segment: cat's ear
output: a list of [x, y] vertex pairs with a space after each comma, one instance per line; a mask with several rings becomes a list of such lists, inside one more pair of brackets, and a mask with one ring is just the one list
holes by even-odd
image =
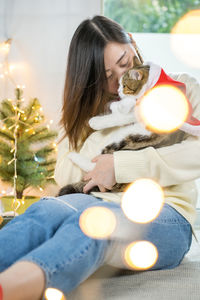
[[129, 35], [130, 41], [136, 52], [138, 61], [141, 66], [144, 62], [144, 61], [141, 54], [139, 50], [136, 42], [133, 38], [132, 33], [128, 33], [130, 32], [126, 33]]
[[142, 65], [142, 63], [140, 59], [135, 55], [133, 58], [133, 67], [137, 67]]
[[143, 77], [141, 72], [138, 70], [131, 69], [133, 70], [129, 70], [129, 76], [130, 78], [138, 81], [138, 80], [142, 80]]

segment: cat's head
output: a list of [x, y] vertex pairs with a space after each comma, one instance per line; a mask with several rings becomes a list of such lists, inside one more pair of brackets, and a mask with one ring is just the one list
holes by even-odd
[[149, 65], [144, 65], [138, 60], [136, 56], [135, 55], [133, 62], [133, 66], [134, 67], [129, 70], [120, 78], [119, 85], [118, 93], [121, 99], [127, 95], [132, 95], [137, 96], [141, 90], [142, 88], [148, 80], [149, 74], [149, 69], [150, 69]]

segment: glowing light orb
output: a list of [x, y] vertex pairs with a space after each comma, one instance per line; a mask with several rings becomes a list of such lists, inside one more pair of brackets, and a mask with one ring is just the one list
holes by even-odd
[[139, 100], [138, 109], [138, 114], [141, 119], [149, 130], [158, 133], [166, 133], [171, 132], [176, 130], [184, 123], [187, 118], [189, 111], [189, 107], [188, 102], [185, 95], [177, 88], [173, 86], [169, 85], [160, 85], [155, 87], [148, 92]]
[[101, 239], [106, 238], [111, 235], [114, 230], [116, 226], [116, 218], [114, 214], [110, 209], [102, 207], [91, 207], [87, 209], [81, 214], [79, 221], [79, 224], [81, 229], [84, 233], [85, 234], [93, 238], [96, 238]]
[[130, 244], [126, 247], [124, 255], [125, 263], [130, 267], [137, 270], [142, 270], [147, 269], [153, 266], [156, 262], [158, 258], [158, 252], [156, 246], [151, 243], [147, 241], [138, 241]]
[[160, 211], [163, 205], [164, 201], [164, 194], [161, 187], [154, 181], [150, 179], [144, 179], [139, 179], [135, 181], [130, 185], [129, 185], [122, 198], [121, 206], [126, 217], [132, 221], [139, 223], [145, 223], [149, 222], [155, 218], [156, 218]]
[[2, 54], [7, 54], [9, 52], [10, 48], [10, 40], [6, 40], [8, 41], [2, 42], [0, 44], [0, 52], [4, 53]]
[[190, 66], [194, 68], [200, 68], [200, 61], [199, 57], [200, 49], [200, 9], [196, 10], [192, 10], [184, 15], [176, 24], [173, 28], [171, 32], [170, 41], [172, 50], [178, 59]]
[[192, 10], [185, 14], [175, 25], [172, 29], [171, 33], [175, 33], [190, 34], [200, 34], [200, 9], [195, 9], [197, 10]]
[[57, 289], [53, 288], [47, 288], [45, 292], [45, 299], [48, 300], [66, 300], [66, 299], [62, 292]]

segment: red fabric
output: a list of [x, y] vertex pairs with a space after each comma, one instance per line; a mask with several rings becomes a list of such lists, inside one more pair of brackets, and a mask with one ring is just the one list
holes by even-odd
[[195, 117], [191, 116], [189, 120], [186, 120], [186, 123], [188, 123], [194, 126], [200, 126], [200, 120], [196, 119]]
[[178, 88], [185, 94], [186, 92], [186, 87], [184, 83], [177, 81], [176, 81], [166, 74], [163, 69], [161, 69], [161, 73], [159, 78], [158, 79], [158, 80], [155, 85], [165, 84], [172, 85]]
[[0, 287], [0, 300], [3, 300], [3, 290], [1, 284]]
[[[185, 94], [186, 94], [186, 87], [184, 83], [177, 81], [173, 79], [165, 73], [163, 69], [161, 69], [161, 73], [159, 78], [155, 85], [161, 85], [166, 84], [174, 86], [178, 88]], [[188, 107], [189, 111], [187, 119], [185, 122], [194, 126], [198, 126], [200, 125], [200, 121], [194, 117], [192, 115], [193, 111], [192, 106], [190, 102], [186, 97], [188, 103]]]

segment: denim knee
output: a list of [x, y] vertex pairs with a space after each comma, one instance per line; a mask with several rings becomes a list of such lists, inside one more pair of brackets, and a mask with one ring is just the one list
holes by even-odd
[[24, 217], [29, 218], [33, 218], [35, 222], [37, 222], [49, 230], [53, 230], [54, 233], [65, 220], [68, 217], [72, 215], [75, 211], [69, 207], [65, 205], [60, 201], [56, 201], [56, 199], [52, 197], [53, 198], [42, 198], [38, 201], [33, 204], [25, 211], [24, 216]]
[[31, 214], [35, 214], [36, 213], [42, 217], [43, 215], [51, 217], [56, 217], [58, 214], [60, 218], [62, 215], [63, 214], [68, 214], [72, 212], [73, 210], [69, 207], [65, 205], [64, 204], [62, 201], [60, 201], [53, 197], [45, 197], [43, 198], [29, 206], [25, 213]]
[[158, 254], [158, 258], [155, 264], [149, 270], [154, 270], [167, 269], [174, 268], [180, 264], [183, 259], [185, 255], [189, 250], [191, 245], [192, 235], [192, 231], [191, 226], [187, 220], [173, 208], [167, 204], [165, 204], [160, 214], [156, 219], [149, 223], [145, 224], [136, 224], [132, 222], [120, 223], [127, 225], [124, 228], [126, 232], [124, 235], [127, 238], [124, 240], [120, 239], [112, 241], [112, 246], [109, 250], [106, 259], [108, 264], [116, 267], [125, 268], [129, 268], [124, 261], [124, 253], [126, 246], [132, 242], [141, 240], [148, 241], [153, 244], [157, 248]]
[[[158, 253], [158, 259], [155, 265], [151, 268], [152, 270], [159, 269], [171, 269], [177, 267], [182, 261], [184, 257], [189, 250], [191, 245], [192, 239], [192, 230], [191, 226], [187, 220], [173, 208], [169, 206], [169, 210], [173, 211], [173, 218], [155, 221], [152, 225], [150, 232], [150, 235], [152, 235], [152, 231], [154, 232], [153, 237], [153, 244], [157, 247]], [[148, 241], [151, 241], [150, 236]]]
[[97, 240], [89, 237], [83, 233], [79, 225], [79, 219], [82, 212], [78, 212], [65, 221], [60, 227], [52, 238], [23, 257], [18, 261], [30, 261], [36, 264], [44, 271], [45, 277], [45, 284], [46, 288], [51, 287], [57, 288], [67, 294], [79, 284], [93, 273], [104, 263], [104, 255], [109, 245], [109, 240]]

